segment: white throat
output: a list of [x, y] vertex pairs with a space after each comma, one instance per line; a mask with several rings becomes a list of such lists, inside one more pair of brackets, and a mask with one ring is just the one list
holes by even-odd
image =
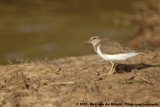
[[97, 47], [97, 54], [103, 58], [105, 60], [113, 61], [117, 61], [126, 60], [127, 59], [135, 56], [139, 54], [135, 52], [126, 53], [116, 54], [106, 54], [102, 53], [101, 49], [100, 48], [100, 43]]

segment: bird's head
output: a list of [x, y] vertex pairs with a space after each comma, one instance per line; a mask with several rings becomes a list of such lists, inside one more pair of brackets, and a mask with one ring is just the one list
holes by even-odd
[[92, 38], [91, 36], [89, 40], [82, 43], [81, 44], [81, 45], [85, 43], [90, 43], [94, 45], [98, 44], [101, 40], [101, 37], [99, 36], [92, 36]]

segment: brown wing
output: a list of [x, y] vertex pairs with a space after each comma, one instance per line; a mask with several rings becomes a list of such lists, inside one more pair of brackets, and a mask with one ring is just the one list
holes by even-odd
[[135, 50], [129, 47], [127, 47], [117, 42], [112, 40], [107, 39], [102, 41], [101, 42], [101, 46], [100, 46], [102, 53], [109, 54], [116, 54], [123, 53], [136, 52]]

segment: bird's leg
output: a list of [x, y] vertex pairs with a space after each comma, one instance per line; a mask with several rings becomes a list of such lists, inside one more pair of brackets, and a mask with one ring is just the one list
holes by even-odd
[[104, 75], [108, 75], [109, 76], [113, 74], [117, 65], [118, 64], [113, 64], [115, 63], [111, 61], [112, 66], [111, 67], [110, 72], [109, 70], [108, 74], [102, 74]]
[[114, 67], [114, 63], [111, 61], [112, 66], [108, 74], [108, 75], [112, 74]]
[[109, 74], [114, 74], [116, 66], [118, 65], [116, 64], [115, 63], [111, 73]]

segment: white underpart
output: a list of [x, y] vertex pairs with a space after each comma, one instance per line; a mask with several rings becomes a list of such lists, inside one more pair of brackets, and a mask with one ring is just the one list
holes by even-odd
[[117, 61], [126, 60], [127, 59], [135, 56], [139, 54], [135, 52], [126, 53], [118, 54], [110, 55], [112, 54], [104, 54], [101, 52], [100, 45], [98, 45], [97, 49], [97, 53], [105, 60], [113, 61]]

